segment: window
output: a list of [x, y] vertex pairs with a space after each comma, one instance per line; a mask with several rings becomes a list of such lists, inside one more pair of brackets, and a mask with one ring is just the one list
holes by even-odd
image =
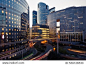
[[11, 27], [11, 25], [8, 26]]
[[7, 12], [6, 13], [7, 15]]
[[11, 58], [11, 57], [12, 56], [8, 57]]
[[12, 22], [13, 24], [13, 21]]
[[3, 9], [2, 12], [3, 13], [4, 13]]
[[8, 30], [11, 31], [11, 29]]
[[10, 20], [10, 17], [9, 18]]
[[11, 35], [11, 33], [8, 34]]
[[4, 28], [1, 29], [4, 30]]

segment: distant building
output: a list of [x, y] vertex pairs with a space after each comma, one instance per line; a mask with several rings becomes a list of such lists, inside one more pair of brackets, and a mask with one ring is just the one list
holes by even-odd
[[37, 18], [37, 23], [41, 25], [46, 25], [47, 23], [47, 16], [49, 13], [49, 9], [48, 5], [47, 5], [44, 3], [40, 2], [38, 5]]
[[49, 26], [45, 25], [37, 25], [39, 24], [35, 25], [32, 27], [32, 38], [40, 38], [38, 37], [43, 38], [49, 38]]
[[[86, 7], [70, 7], [68, 8], [54, 12], [55, 13], [50, 13], [47, 18], [48, 23], [50, 31], [50, 34], [52, 38], [53, 36], [56, 37], [56, 35], [55, 35], [58, 31], [62, 32], [66, 33], [64, 32], [69, 32], [78, 33], [79, 32], [84, 33], [84, 37], [86, 40], [86, 26], [85, 28], [86, 22], [85, 23], [86, 19]], [[81, 34], [80, 34], [81, 36], [83, 35]]]
[[49, 13], [51, 13], [55, 12], [55, 7], [54, 7], [50, 9], [49, 8]]
[[36, 25], [37, 23], [37, 11], [33, 11], [33, 25]]

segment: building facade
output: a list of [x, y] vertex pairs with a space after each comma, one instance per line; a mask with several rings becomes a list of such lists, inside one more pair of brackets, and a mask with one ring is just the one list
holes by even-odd
[[47, 5], [44, 3], [40, 2], [38, 5], [37, 18], [37, 23], [42, 25], [46, 25], [47, 23], [47, 16], [49, 13], [49, 9], [48, 5]]
[[[4, 43], [2, 42], [6, 43], [5, 42], [4, 40], [6, 40], [6, 42], [10, 42], [19, 41], [21, 40], [21, 37], [19, 35], [21, 34], [19, 34], [21, 30], [21, 14], [23, 14], [23, 12], [27, 14], [26, 18], [27, 17], [28, 18], [27, 21], [29, 24], [29, 10], [27, 2], [24, 0], [0, 0], [0, 15], [1, 13], [0, 17], [1, 15], [0, 20], [1, 18], [0, 22], [1, 20], [0, 24], [1, 22], [0, 26], [1, 30], [0, 28], [0, 33], [1, 35], [0, 36], [3, 36], [4, 38], [4, 39], [0, 39], [1, 42], [0, 43]], [[1, 26], [2, 25], [4, 26]], [[6, 39], [7, 38], [9, 39]]]
[[33, 11], [33, 25], [36, 25], [37, 23], [37, 11]]
[[[70, 7], [59, 11], [57, 11], [48, 15], [48, 23], [50, 31], [50, 34], [55, 36], [55, 35], [58, 31], [63, 32], [81, 32], [82, 33], [83, 31], [85, 40], [86, 38], [86, 27], [85, 29], [86, 21], [85, 23], [86, 19], [86, 7]], [[53, 30], [55, 32], [52, 32], [52, 28]], [[59, 26], [59, 27], [58, 28], [58, 26]], [[57, 30], [56, 31], [56, 29], [57, 29]]]
[[[23, 38], [27, 35], [28, 36], [29, 34], [28, 30], [29, 32], [29, 7], [26, 1], [27, 0], [0, 0], [0, 60], [16, 59], [18, 59], [19, 56], [21, 56], [20, 58], [23, 56], [21, 55], [27, 52], [29, 48], [28, 49], [29, 44], [28, 46], [28, 40], [27, 40]], [[22, 31], [24, 32], [24, 34], [21, 38]], [[27, 34], [25, 33], [27, 32]]]
[[34, 25], [32, 28], [32, 38], [37, 38], [35, 39], [40, 38], [49, 38], [49, 26], [45, 25], [41, 25], [37, 24], [38, 25]]

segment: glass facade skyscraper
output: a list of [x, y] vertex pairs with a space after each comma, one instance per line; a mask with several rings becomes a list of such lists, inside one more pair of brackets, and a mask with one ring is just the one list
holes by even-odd
[[[28, 18], [27, 19], [27, 23], [29, 24], [29, 8], [27, 2], [24, 0], [0, 0], [0, 34], [1, 40], [0, 38], [0, 43], [11, 42], [17, 41], [21, 41], [21, 37], [19, 33], [21, 33], [22, 28], [20, 27], [22, 27], [21, 24], [22, 24], [21, 21], [22, 19], [21, 18], [21, 14], [26, 13], [27, 15], [22, 18], [24, 19]], [[25, 22], [24, 20], [23, 22]]]
[[[56, 32], [56, 23], [58, 19], [60, 23], [59, 22], [60, 26], [60, 32], [83, 32], [84, 30], [85, 39], [86, 37], [86, 27], [85, 29], [86, 21], [85, 23], [86, 19], [86, 7], [70, 7], [59, 11], [57, 11], [48, 15], [48, 23], [50, 31], [50, 34], [55, 36]], [[54, 32], [52, 32], [53, 29]]]
[[37, 23], [37, 11], [33, 11], [33, 25], [36, 25]]
[[49, 13], [49, 9], [48, 5], [47, 5], [44, 3], [40, 2], [38, 5], [37, 18], [37, 23], [39, 24], [46, 25], [47, 23], [47, 16]]
[[28, 52], [29, 48], [28, 41], [30, 34], [29, 36], [29, 7], [26, 1], [27, 0], [0, 0], [0, 60], [9, 60], [7, 59], [11, 60], [15, 60], [15, 59], [17, 60], [24, 57], [21, 56]]

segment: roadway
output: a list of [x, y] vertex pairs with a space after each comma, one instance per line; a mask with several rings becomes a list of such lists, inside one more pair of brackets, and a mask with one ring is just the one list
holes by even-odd
[[28, 60], [32, 58], [33, 58], [33, 56], [37, 54], [38, 51], [33, 47], [34, 48], [30, 48], [31, 53], [27, 56], [22, 59], [23, 60]]
[[53, 49], [53, 47], [49, 44], [44, 44], [46, 45], [46, 49], [44, 53], [42, 53], [39, 55], [29, 60], [40, 60], [48, 56], [48, 55]]

